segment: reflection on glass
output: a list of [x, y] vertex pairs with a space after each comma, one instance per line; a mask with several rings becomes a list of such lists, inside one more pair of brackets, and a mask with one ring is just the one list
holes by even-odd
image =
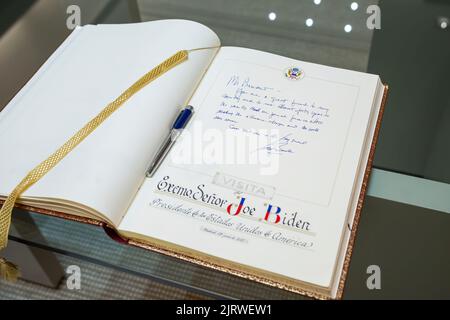
[[269, 20], [273, 21], [276, 20], [277, 16], [276, 13], [272, 12], [270, 12], [268, 16]]

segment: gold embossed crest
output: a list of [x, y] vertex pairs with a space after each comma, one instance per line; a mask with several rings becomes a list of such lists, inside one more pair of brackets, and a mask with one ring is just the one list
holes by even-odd
[[288, 79], [293, 80], [299, 80], [303, 78], [304, 76], [304, 72], [301, 68], [297, 67], [291, 67], [286, 70], [285, 75]]

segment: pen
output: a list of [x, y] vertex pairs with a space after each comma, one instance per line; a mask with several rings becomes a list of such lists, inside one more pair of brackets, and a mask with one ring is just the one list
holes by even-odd
[[192, 106], [186, 106], [180, 113], [172, 126], [171, 130], [158, 150], [146, 174], [147, 177], [152, 177], [156, 171], [160, 166], [166, 157], [172, 147], [184, 129], [187, 125], [193, 114], [194, 110]]

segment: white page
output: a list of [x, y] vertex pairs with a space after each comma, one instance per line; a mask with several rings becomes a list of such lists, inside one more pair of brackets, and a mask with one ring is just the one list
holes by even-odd
[[[8, 195], [16, 185], [31, 169], [44, 160], [107, 105], [147, 72], [178, 51], [220, 45], [217, 37], [209, 28], [194, 22], [179, 20], [165, 20], [138, 24], [87, 26], [77, 29], [36, 75], [10, 103], [0, 115], [0, 148], [2, 152], [0, 159], [0, 195]], [[191, 53], [188, 61], [178, 66], [143, 89], [117, 111], [40, 181], [23, 195], [27, 197], [41, 197], [67, 200], [82, 204], [108, 216], [113, 222], [118, 223], [143, 179], [145, 171], [159, 143], [179, 110], [191, 95], [214, 56], [216, 50], [204, 50]]]
[[[342, 234], [354, 187], [376, 91], [378, 76], [322, 66], [247, 49], [226, 47], [221, 49], [190, 103], [198, 111], [170, 157], [154, 177], [144, 183], [119, 229], [160, 239], [215, 256], [325, 287], [330, 285]], [[259, 145], [241, 149], [235, 153], [235, 165], [214, 163], [214, 156], [205, 151], [221, 144], [220, 139], [214, 139], [216, 131], [226, 132], [225, 138], [237, 133], [242, 136], [246, 134], [245, 128], [251, 137], [258, 129], [275, 130], [277, 139], [262, 140]], [[264, 172], [269, 166], [261, 164], [239, 164], [238, 155], [248, 156], [255, 153], [269, 154], [279, 161], [274, 172]], [[246, 215], [243, 209], [239, 216], [230, 216], [225, 210], [229, 204], [238, 204], [237, 196], [246, 198], [244, 205], [250, 205]], [[286, 70], [296, 65], [304, 71], [304, 78], [290, 81], [285, 75]], [[197, 150], [202, 147], [202, 154], [210, 163], [195, 164], [195, 157], [186, 156], [186, 150]], [[274, 225], [274, 216], [269, 214], [269, 222], [263, 220], [269, 203], [274, 211], [280, 206], [280, 222]], [[276, 122], [254, 120], [251, 115], [258, 115], [259, 119], [270, 120], [259, 108], [279, 115]], [[195, 140], [196, 130], [204, 134], [201, 141]], [[212, 196], [201, 199], [195, 195], [203, 193]], [[233, 101], [234, 95], [239, 91], [240, 101]], [[301, 120], [302, 126], [286, 126]], [[189, 157], [193, 163], [179, 163]], [[249, 102], [253, 96], [261, 102]], [[319, 109], [325, 113], [318, 117]], [[290, 143], [279, 143], [285, 141], [287, 136]], [[278, 103], [266, 103], [272, 99]], [[176, 187], [168, 187], [169, 182]], [[315, 116], [306, 117], [303, 113]]]
[[337, 265], [336, 263], [337, 276], [332, 288], [332, 296], [336, 297], [339, 287], [340, 277], [346, 258], [346, 253], [348, 249], [349, 242], [353, 225], [355, 222], [354, 220], [358, 205], [360, 204], [358, 200], [362, 189], [366, 172], [364, 169], [368, 162], [371, 150], [370, 146], [371, 146], [374, 140], [378, 117], [379, 115], [385, 93], [385, 88], [380, 79], [376, 98], [372, 112], [370, 125], [366, 134], [366, 147], [363, 151], [360, 164], [362, 168], [355, 182], [353, 198], [356, 199], [350, 205], [349, 214], [347, 218], [348, 226], [343, 226], [343, 232], [341, 254], [338, 258]]

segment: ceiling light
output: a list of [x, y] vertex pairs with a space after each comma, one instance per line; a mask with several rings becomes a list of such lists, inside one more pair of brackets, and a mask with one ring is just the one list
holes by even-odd
[[354, 11], [358, 10], [359, 6], [357, 2], [352, 2], [350, 8], [352, 8], [350, 9]]
[[438, 18], [438, 24], [441, 29], [443, 29], [443, 30], [448, 28], [449, 23], [449, 19], [446, 17], [442, 17]]
[[269, 20], [272, 21], [276, 20], [277, 16], [276, 13], [272, 12], [270, 12], [268, 16]]

